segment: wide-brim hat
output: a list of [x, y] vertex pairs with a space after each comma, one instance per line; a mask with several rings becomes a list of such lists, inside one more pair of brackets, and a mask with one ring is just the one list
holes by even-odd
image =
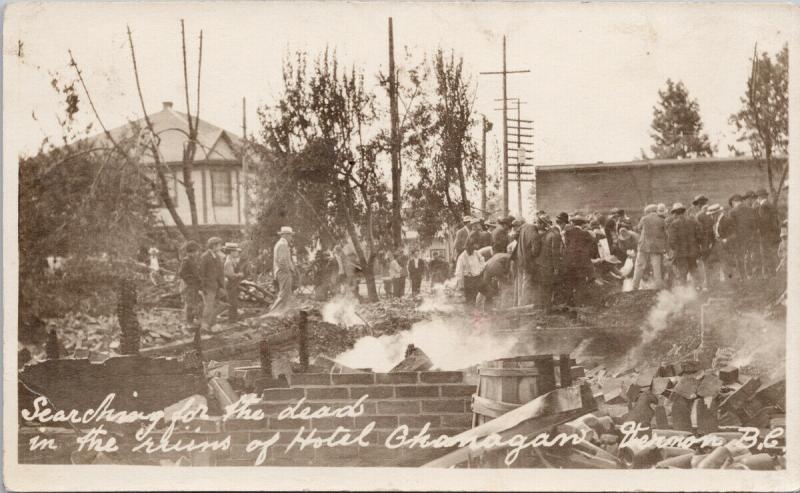
[[509, 215], [499, 219], [497, 222], [500, 224], [509, 225], [513, 224], [513, 223], [515, 219], [513, 216]]
[[647, 214], [655, 212], [657, 212], [658, 208], [659, 207], [655, 204], [648, 204], [644, 209], [644, 213]]
[[729, 204], [735, 201], [742, 201], [742, 197], [741, 195], [737, 193], [738, 194], [733, 194], [729, 199]]
[[686, 207], [681, 203], [680, 202], [676, 202], [672, 207], [670, 211], [672, 213], [674, 213], [680, 211], [685, 211]]
[[210, 237], [207, 241], [207, 246], [210, 247], [223, 243], [223, 241], [221, 238], [214, 236], [215, 237]]
[[472, 216], [467, 215], [463, 216], [462, 221], [464, 223], [471, 224], [476, 221], [475, 220]]
[[287, 226], [282, 226], [280, 230], [278, 232], [279, 235], [288, 234], [294, 234], [294, 232], [292, 228]]
[[716, 203], [711, 205], [706, 209], [706, 214], [714, 214], [723, 211], [723, 207]]
[[769, 195], [769, 194], [765, 188], [759, 188], [756, 193], [756, 196], [759, 197], [768, 197]]
[[586, 218], [580, 214], [575, 214], [571, 219], [570, 217], [570, 221], [575, 224], [583, 224], [587, 222]]
[[522, 219], [516, 219], [512, 222], [512, 226], [514, 227], [518, 227], [524, 224], [524, 220]]
[[224, 244], [223, 249], [225, 251], [229, 252], [233, 251], [237, 251], [241, 252], [242, 251], [238, 244], [234, 242], [228, 242]]
[[695, 197], [692, 202], [692, 206], [693, 205], [697, 206], [700, 202], [708, 202], [709, 199], [705, 196], [701, 194], [696, 196]]
[[569, 217], [567, 213], [565, 212], [561, 212], [557, 214], [556, 219], [557, 221], [564, 222], [569, 222]]
[[611, 209], [610, 212], [612, 215], [615, 215], [623, 213], [623, 210], [618, 207], [615, 207]]
[[749, 198], [756, 198], [756, 194], [754, 191], [750, 190], [751, 191], [747, 191], [743, 197], [746, 199]]

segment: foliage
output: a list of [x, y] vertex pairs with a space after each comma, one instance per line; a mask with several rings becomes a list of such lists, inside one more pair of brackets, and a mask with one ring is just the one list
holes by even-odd
[[742, 105], [741, 109], [731, 116], [729, 120], [739, 134], [738, 141], [748, 143], [754, 158], [765, 160], [769, 187], [776, 201], [779, 196], [788, 172], [788, 161], [773, 159], [776, 154], [786, 155], [788, 148], [788, 43], [772, 58], [765, 52], [751, 59], [752, 67], [745, 94], [740, 100]]
[[365, 274], [370, 298], [377, 298], [372, 272], [373, 261], [379, 247], [375, 238], [390, 240], [389, 231], [382, 231], [382, 225], [389, 225], [387, 191], [375, 164], [381, 147], [377, 138], [368, 134], [377, 117], [375, 109], [374, 95], [365, 88], [363, 75], [354, 68], [340, 72], [336, 54], [327, 50], [315, 59], [312, 67], [308, 67], [306, 54], [298, 52], [294, 58], [285, 58], [283, 73], [283, 91], [276, 105], [259, 108], [259, 113], [264, 151], [274, 156], [274, 165], [268, 170], [274, 177], [259, 177], [259, 221], [268, 224], [273, 221], [275, 212], [264, 207], [274, 194], [293, 193], [298, 197], [284, 203], [280, 210], [286, 216], [302, 217], [305, 224], [317, 223], [332, 239], [340, 241], [347, 237], [353, 244], [361, 267]]
[[653, 121], [651, 125], [651, 136], [655, 143], [650, 147], [656, 159], [664, 159], [712, 156], [713, 150], [706, 133], [702, 133], [703, 126], [699, 112], [699, 106], [696, 100], [690, 98], [687, 90], [682, 82], [673, 83], [670, 78], [666, 82], [666, 89], [658, 91], [659, 97], [659, 103], [653, 109]]

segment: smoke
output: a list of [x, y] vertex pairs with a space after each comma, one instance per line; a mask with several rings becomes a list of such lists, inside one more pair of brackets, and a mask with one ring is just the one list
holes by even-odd
[[430, 312], [451, 313], [459, 308], [456, 304], [452, 303], [448, 295], [448, 291], [452, 291], [455, 287], [455, 278], [451, 284], [450, 280], [443, 284], [438, 284], [433, 286], [431, 295], [424, 298], [417, 310], [421, 312]]
[[679, 314], [687, 304], [697, 299], [698, 295], [694, 287], [690, 285], [684, 286], [677, 286], [668, 291], [664, 289], [658, 293], [657, 303], [650, 311], [647, 318], [647, 324], [644, 329], [643, 333], [642, 344], [646, 344], [654, 340], [660, 332], [667, 328], [667, 324], [670, 316]]
[[774, 368], [785, 364], [786, 350], [786, 326], [759, 313], [753, 312], [738, 313], [724, 324], [717, 327], [722, 339], [732, 341], [737, 352], [729, 364], [736, 367], [758, 367], [762, 369]]
[[351, 350], [338, 355], [335, 359], [343, 365], [358, 368], [368, 367], [378, 372], [386, 372], [403, 360], [407, 345], [412, 343], [426, 353], [437, 368], [443, 370], [459, 370], [485, 361], [510, 356], [517, 340], [514, 336], [502, 336], [492, 333], [489, 322], [453, 316], [449, 318], [418, 322], [409, 329], [395, 334], [376, 337], [369, 336], [359, 339]]
[[321, 310], [321, 314], [324, 322], [347, 327], [359, 325], [365, 325], [364, 320], [356, 313], [355, 308], [357, 304], [357, 300], [353, 297], [348, 295], [337, 295], [323, 306]]

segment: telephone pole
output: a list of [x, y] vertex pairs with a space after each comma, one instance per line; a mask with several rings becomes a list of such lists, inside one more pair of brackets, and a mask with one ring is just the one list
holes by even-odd
[[246, 112], [246, 98], [242, 97], [242, 118], [243, 140], [241, 159], [242, 163], [242, 185], [241, 206], [243, 213], [245, 225], [249, 225], [248, 192], [248, 186], [249, 164], [247, 158], [247, 135]]
[[479, 72], [483, 75], [502, 75], [502, 99], [503, 103], [502, 112], [503, 150], [503, 216], [509, 215], [508, 202], [509, 204], [508, 195], [508, 132], [507, 119], [508, 115], [507, 100], [507, 74], [527, 73], [531, 70], [517, 70], [511, 71], [507, 70], [506, 49], [506, 36], [503, 36], [502, 47], [502, 71], [486, 72]]
[[401, 179], [402, 173], [400, 157], [399, 124], [396, 71], [395, 67], [392, 18], [389, 16], [388, 23], [389, 72], [388, 81], [388, 89], [390, 104], [391, 174], [392, 178], [392, 219], [391, 223], [392, 241], [395, 248], [400, 248], [402, 244], [401, 217]]
[[[528, 104], [516, 97], [511, 97], [506, 99], [516, 103], [516, 118], [508, 118], [507, 121], [511, 123], [512, 131], [511, 139], [508, 143], [507, 151], [517, 151], [512, 155], [516, 161], [508, 166], [510, 170], [516, 167], [514, 174], [509, 177], [509, 181], [517, 182], [518, 208], [518, 213], [521, 218], [524, 213], [523, 205], [522, 182], [532, 182], [533, 173], [527, 170], [534, 166], [528, 163], [528, 154], [533, 154], [533, 132], [532, 120], [523, 120], [521, 117], [521, 105]], [[496, 112], [502, 110], [502, 108], [495, 108]], [[522, 133], [528, 131], [532, 133]]]
[[485, 219], [487, 215], [486, 208], [487, 197], [486, 190], [486, 135], [492, 128], [492, 123], [488, 121], [484, 114], [482, 117], [482, 165], [480, 174], [481, 178], [481, 210]]

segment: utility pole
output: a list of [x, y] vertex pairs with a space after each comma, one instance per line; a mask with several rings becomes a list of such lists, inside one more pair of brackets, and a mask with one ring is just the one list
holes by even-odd
[[[532, 129], [532, 120], [525, 120], [521, 119], [521, 105], [528, 104], [518, 98], [511, 97], [506, 100], [516, 102], [516, 118], [508, 118], [507, 121], [511, 122], [512, 130], [512, 139], [508, 143], [507, 153], [513, 150], [517, 151], [512, 155], [516, 161], [508, 166], [516, 168], [514, 174], [509, 177], [508, 181], [513, 181], [517, 183], [518, 206], [518, 213], [521, 218], [524, 214], [522, 187], [522, 182], [531, 182], [533, 174], [525, 170], [533, 166], [527, 163], [528, 153], [533, 154]], [[496, 108], [495, 111], [501, 111], [503, 108]], [[531, 130], [530, 134], [522, 133]]]
[[246, 106], [246, 98], [242, 97], [242, 117], [243, 143], [241, 155], [242, 167], [242, 184], [241, 207], [243, 212], [245, 225], [249, 225], [248, 179], [249, 173], [249, 164], [247, 158], [247, 153], [248, 149], [247, 142]]
[[393, 25], [392, 18], [389, 17], [388, 22], [389, 66], [388, 89], [390, 104], [391, 173], [392, 179], [392, 240], [395, 248], [400, 248], [402, 244], [401, 215], [401, 180], [402, 172], [400, 158], [399, 123], [397, 85], [395, 63], [394, 58]]
[[480, 174], [481, 178], [481, 210], [484, 217], [487, 218], [486, 205], [487, 200], [486, 187], [486, 135], [492, 128], [492, 123], [488, 121], [484, 114], [482, 117], [482, 165]]
[[507, 105], [507, 75], [517, 73], [527, 73], [531, 70], [517, 70], [511, 71], [507, 70], [506, 55], [506, 36], [503, 36], [502, 47], [502, 71], [488, 72], [479, 72], [483, 75], [502, 75], [502, 99], [503, 103], [502, 112], [503, 150], [503, 216], [509, 215], [508, 201], [508, 137], [507, 114], [508, 110]]

